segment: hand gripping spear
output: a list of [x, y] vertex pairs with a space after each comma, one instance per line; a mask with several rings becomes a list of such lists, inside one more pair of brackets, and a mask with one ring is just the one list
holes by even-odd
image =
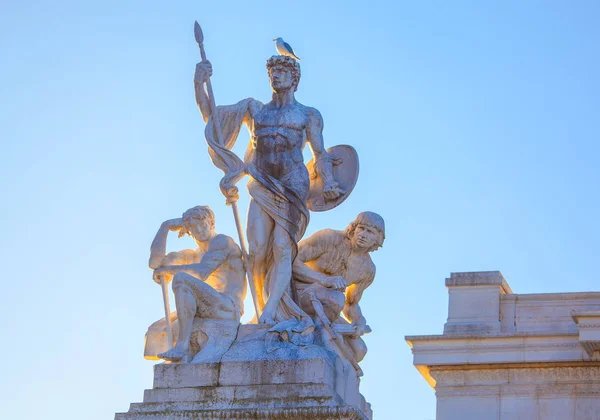
[[[251, 269], [249, 263], [245, 240], [240, 219], [236, 200], [228, 199], [228, 204], [231, 204], [238, 235], [248, 282], [252, 297], [256, 315], [257, 321], [260, 317], [256, 292]], [[206, 81], [210, 112], [213, 122], [215, 134], [219, 144], [223, 145], [222, 133], [218, 116], [211, 82], [210, 78]], [[204, 38], [202, 30], [197, 21], [195, 21], [194, 28], [195, 39], [198, 44], [202, 61], [207, 61], [203, 43]]]

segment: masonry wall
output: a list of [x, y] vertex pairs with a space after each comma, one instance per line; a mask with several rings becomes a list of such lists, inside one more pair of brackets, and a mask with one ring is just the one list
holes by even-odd
[[489, 419], [494, 420], [533, 419], [596, 420], [600, 419], [600, 366], [572, 366], [568, 367], [502, 367], [483, 369], [436, 370], [431, 373], [436, 380], [437, 412], [437, 420]]
[[437, 397], [437, 420], [517, 420], [525, 419], [548, 420], [600, 420], [600, 292], [515, 295], [499, 272], [478, 272], [474, 273], [454, 273], [446, 281], [449, 293], [448, 320], [441, 335], [410, 336], [406, 338], [413, 351], [415, 365], [434, 389]]

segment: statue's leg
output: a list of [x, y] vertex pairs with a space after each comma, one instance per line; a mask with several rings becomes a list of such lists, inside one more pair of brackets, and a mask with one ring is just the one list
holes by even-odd
[[276, 312], [280, 301], [283, 295], [290, 285], [292, 274], [292, 261], [293, 243], [287, 231], [279, 225], [275, 225], [273, 232], [273, 264], [268, 273], [269, 278], [267, 280], [269, 286], [268, 297], [265, 307], [261, 316], [261, 322], [266, 323], [275, 323]]
[[268, 269], [267, 264], [268, 249], [269, 239], [272, 233], [274, 223], [271, 217], [251, 198], [249, 208], [247, 226], [247, 235], [249, 246], [249, 261], [251, 269], [258, 300], [259, 310], [264, 309], [266, 297], [263, 290]]
[[201, 318], [230, 320], [236, 320], [239, 316], [236, 308], [231, 298], [224, 294], [216, 291], [208, 284], [193, 278], [188, 280], [191, 284], [190, 287], [197, 303], [197, 310], [196, 315]]
[[344, 340], [349, 347], [354, 355], [356, 361], [359, 362], [363, 360], [367, 352], [367, 348], [366, 344], [363, 339], [359, 337], [357, 338], [352, 338], [348, 337]]
[[179, 326], [179, 332], [175, 346], [166, 352], [158, 355], [160, 357], [167, 360], [176, 361], [181, 360], [186, 358], [189, 350], [193, 323], [193, 320], [197, 310], [197, 303], [188, 284], [188, 278], [199, 281], [187, 273], [179, 272], [173, 276], [172, 288], [175, 298], [176, 307]]
[[[314, 285], [310, 288], [314, 293], [316, 298], [321, 302], [325, 313], [330, 322], [334, 322], [339, 316], [345, 304], [345, 295], [340, 291], [323, 287], [319, 285]], [[316, 315], [312, 302], [310, 299], [309, 293], [303, 293], [300, 297], [300, 306], [306, 313], [312, 316]]]
[[176, 306], [179, 323], [179, 336], [177, 340], [177, 345], [183, 348], [187, 349], [189, 346], [192, 330], [193, 320], [197, 312], [197, 303], [189, 284], [190, 280], [201, 281], [186, 273], [180, 272], [175, 274], [172, 286], [175, 297]]

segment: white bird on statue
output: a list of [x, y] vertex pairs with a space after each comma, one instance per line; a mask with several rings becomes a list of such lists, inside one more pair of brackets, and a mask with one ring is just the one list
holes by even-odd
[[273, 39], [273, 41], [276, 41], [276, 49], [278, 53], [282, 55], [291, 57], [295, 59], [296, 60], [300, 60], [300, 58], [296, 56], [291, 46], [287, 43], [280, 37]]

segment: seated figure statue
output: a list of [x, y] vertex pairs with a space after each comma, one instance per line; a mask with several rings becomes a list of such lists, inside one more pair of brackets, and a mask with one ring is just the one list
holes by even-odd
[[[158, 231], [152, 244], [149, 265], [154, 271], [154, 281], [160, 284], [163, 277], [167, 282], [172, 281], [172, 289], [174, 293], [178, 320], [178, 335], [175, 346], [157, 356], [168, 361], [188, 362], [193, 355], [190, 351], [190, 347], [195, 318], [211, 320], [221, 320], [222, 324], [227, 322], [236, 328], [243, 312], [243, 302], [246, 292], [245, 273], [241, 256], [241, 250], [232, 238], [215, 232], [214, 221], [214, 214], [208, 206], [197, 206], [188, 210], [179, 218], [165, 221]], [[166, 242], [169, 231], [179, 231], [179, 237], [188, 234], [194, 239], [198, 247], [170, 253], [166, 255]], [[214, 329], [219, 334], [219, 324]]]
[[[362, 361], [368, 349], [360, 336], [371, 331], [359, 306], [359, 302], [365, 289], [373, 283], [376, 268], [368, 254], [382, 246], [385, 236], [384, 220], [377, 213], [363, 212], [343, 231], [325, 229], [317, 232], [299, 243], [299, 252], [293, 267], [294, 279], [301, 308], [312, 316], [317, 315], [312, 299], [316, 299], [320, 302], [324, 314], [332, 324], [333, 330], [344, 336], [345, 345], [349, 347], [356, 362]], [[343, 311], [343, 318], [339, 313]]]

